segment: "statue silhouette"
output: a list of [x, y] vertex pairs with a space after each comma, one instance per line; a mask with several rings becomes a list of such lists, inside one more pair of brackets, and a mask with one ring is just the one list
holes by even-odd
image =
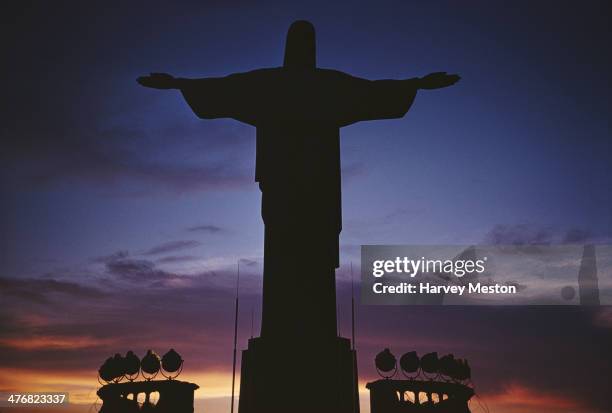
[[[262, 216], [265, 226], [263, 303], [261, 337], [249, 340], [249, 349], [243, 352], [240, 400], [240, 413], [296, 410], [354, 412], [358, 410], [355, 355], [347, 339], [337, 337], [335, 270], [339, 265], [339, 236], [341, 229], [341, 181], [339, 129], [355, 122], [403, 117], [409, 109], [419, 89], [437, 89], [455, 84], [461, 78], [441, 72], [433, 73], [421, 78], [370, 81], [333, 70], [316, 68], [315, 28], [307, 21], [296, 21], [288, 31], [283, 67], [261, 69], [217, 78], [187, 79], [156, 72], [137, 79], [142, 86], [160, 89], [178, 89], [197, 116], [204, 119], [230, 118], [255, 126], [257, 130], [255, 178], [262, 192]], [[285, 381], [278, 376], [293, 363], [299, 364], [297, 376]], [[317, 386], [316, 395], [295, 395]]]

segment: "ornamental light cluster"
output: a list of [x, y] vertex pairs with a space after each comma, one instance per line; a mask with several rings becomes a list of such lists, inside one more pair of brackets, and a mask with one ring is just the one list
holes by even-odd
[[180, 355], [173, 349], [171, 349], [160, 358], [154, 351], [148, 350], [144, 357], [140, 360], [132, 351], [128, 351], [124, 357], [118, 353], [106, 360], [98, 370], [99, 380], [109, 383], [118, 383], [124, 380], [131, 382], [140, 376], [147, 381], [156, 377], [158, 373], [170, 380], [175, 378], [181, 373], [183, 365], [183, 360]]
[[[471, 379], [471, 369], [466, 359], [455, 359], [453, 354], [446, 355], [439, 358], [437, 352], [428, 353], [419, 358], [416, 351], [412, 351], [406, 353], [401, 356], [399, 363], [400, 368], [405, 377], [409, 379], [415, 379], [421, 376], [427, 379], [439, 379], [461, 383], [466, 382]], [[389, 379], [397, 375], [398, 365], [396, 357], [387, 348], [376, 355], [375, 364], [378, 372], [381, 377]]]

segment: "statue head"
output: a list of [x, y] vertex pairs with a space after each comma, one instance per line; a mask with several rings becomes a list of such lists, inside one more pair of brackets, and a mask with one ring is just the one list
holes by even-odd
[[284, 61], [284, 67], [294, 69], [315, 69], [316, 65], [316, 53], [315, 30], [313, 25], [307, 21], [301, 20], [293, 23], [290, 27], [288, 31], [285, 50]]

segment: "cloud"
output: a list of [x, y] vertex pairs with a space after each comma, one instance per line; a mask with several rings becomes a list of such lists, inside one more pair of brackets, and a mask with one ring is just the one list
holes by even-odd
[[[0, 137], [5, 144], [0, 158], [10, 175], [10, 183], [16, 189], [25, 186], [45, 188], [67, 185], [99, 189], [121, 194], [148, 195], [164, 192], [177, 193], [244, 188], [253, 183], [251, 165], [246, 160], [254, 157], [251, 149], [252, 133], [246, 127], [197, 121], [186, 106], [160, 115], [160, 109], [152, 106], [150, 96], [138, 87], [130, 75], [130, 85], [134, 93], [122, 94], [125, 116], [132, 121], [119, 123], [114, 120], [117, 108], [103, 82], [80, 82], [78, 78], [85, 75], [78, 72], [53, 82], [32, 83], [32, 88], [6, 88], [7, 98], [12, 104], [5, 115], [10, 119], [0, 133]], [[117, 81], [116, 87], [125, 86], [126, 79], [104, 79], [108, 82]], [[148, 117], [155, 119], [143, 124], [132, 119]], [[74, 87], [74, 83], [87, 84], [87, 91]]]
[[244, 266], [251, 267], [256, 266], [258, 265], [258, 261], [244, 258], [243, 258], [239, 260], [240, 264], [243, 264]]
[[188, 276], [165, 271], [156, 268], [153, 262], [145, 260], [124, 259], [106, 263], [107, 273], [114, 276], [118, 280], [141, 284], [142, 286], [161, 287], [173, 282], [179, 282], [182, 280], [189, 280]]
[[509, 383], [504, 388], [502, 392], [495, 394], [486, 396], [487, 403], [491, 404], [496, 407], [512, 407], [516, 409], [528, 409], [524, 412], [535, 410], [540, 411], [543, 409], [554, 411], [574, 411], [580, 407], [576, 401], [563, 394], [545, 393], [528, 387], [518, 383]]
[[95, 263], [99, 263], [106, 264], [106, 263], [126, 258], [129, 256], [129, 252], [124, 250], [122, 251], [118, 251], [114, 253], [107, 255], [96, 257], [91, 259], [90, 261]]
[[74, 335], [70, 336], [57, 336], [45, 335], [47, 336], [20, 338], [0, 338], [0, 346], [12, 348], [18, 350], [24, 350], [28, 351], [35, 350], [71, 350], [96, 347], [107, 347], [115, 342], [115, 340], [97, 338], [85, 335], [81, 336]]
[[161, 258], [156, 260], [156, 263], [178, 263], [182, 262], [193, 261], [199, 259], [199, 257], [194, 256], [190, 256], [186, 255], [188, 256], [169, 256]]
[[193, 240], [180, 240], [176, 241], [171, 241], [151, 248], [143, 252], [142, 255], [148, 256], [157, 255], [188, 249], [196, 247], [201, 245], [201, 242]]
[[187, 228], [187, 231], [192, 232], [193, 232], [216, 233], [221, 232], [223, 228], [213, 225], [196, 225], [198, 226], [194, 226]]
[[591, 232], [587, 230], [578, 228], [572, 228], [567, 231], [561, 243], [568, 244], [581, 244], [591, 241], [592, 236]]
[[526, 224], [516, 224], [514, 225], [496, 225], [485, 237], [485, 244], [496, 245], [547, 245], [553, 243], [553, 232], [547, 228], [535, 228]]
[[[111, 270], [118, 269], [123, 266], [134, 270], [138, 268], [143, 271], [146, 268], [151, 268], [154, 266], [153, 262], [142, 260], [133, 260], [129, 259], [130, 255], [129, 251], [123, 250], [110, 254], [93, 258], [89, 262], [96, 263], [106, 264]], [[147, 249], [139, 255], [149, 256], [162, 255], [168, 253], [179, 251], [196, 247], [202, 244], [200, 242], [192, 240], [180, 240], [166, 243]], [[167, 264], [191, 261], [199, 259], [199, 257], [191, 255], [171, 255], [156, 259], [155, 263], [163, 263]]]
[[94, 287], [84, 285], [74, 282], [62, 281], [54, 279], [41, 279], [31, 278], [23, 279], [0, 277], [0, 290], [4, 294], [39, 303], [48, 303], [48, 296], [57, 294], [70, 297], [76, 297], [88, 299], [99, 299], [105, 297], [106, 293]]
[[[97, 283], [96, 278], [82, 278], [77, 287], [69, 289], [70, 299], [45, 287], [59, 283], [44, 280], [34, 283], [30, 280], [26, 283], [16, 279], [3, 279], [0, 295], [3, 305], [0, 309], [0, 350], [3, 354], [3, 367], [22, 370], [87, 371], [94, 375], [99, 364], [110, 355], [132, 349], [141, 354], [149, 347], [163, 353], [172, 346], [182, 353], [192, 371], [230, 371], [231, 355], [225, 350], [231, 342], [235, 276], [232, 272], [203, 273], [191, 276], [160, 271], [150, 262], [134, 260], [120, 260], [107, 263], [107, 274], [111, 276], [102, 287], [89, 286]], [[249, 320], [251, 308], [257, 308], [258, 297], [251, 292], [254, 279], [246, 270], [240, 299], [243, 306], [241, 320]], [[18, 286], [27, 286], [43, 299], [31, 306], [29, 299], [10, 293]], [[100, 291], [103, 299], [93, 300], [78, 293], [91, 290]], [[241, 340], [246, 340], [246, 333], [241, 329]], [[177, 283], [160, 281], [169, 279], [182, 281]]]
[[536, 225], [522, 224], [498, 224], [491, 229], [484, 237], [484, 243], [491, 245], [536, 245], [569, 244], [604, 243], [608, 240], [604, 237], [596, 238], [590, 230], [576, 227], [567, 229], [547, 227], [540, 227]]
[[[104, 274], [80, 277], [75, 283], [79, 287], [45, 288], [59, 284], [16, 280], [8, 280], [9, 289], [0, 288], [0, 350], [5, 361], [4, 368], [61, 372], [68, 375], [81, 371], [95, 372], [103, 360], [116, 352], [135, 351], [140, 354], [150, 347], [162, 353], [171, 347], [176, 348], [186, 361], [185, 373], [208, 374], [212, 372], [231, 372], [231, 351], [227, 351], [232, 339], [235, 278], [234, 267], [223, 271], [190, 275], [160, 270], [152, 261], [122, 258], [106, 262]], [[612, 330], [596, 321], [597, 312], [577, 307], [524, 308], [364, 306], [357, 305], [356, 331], [360, 379], [369, 381], [378, 378], [373, 363], [374, 355], [384, 347], [390, 347], [398, 356], [407, 351], [450, 353], [468, 358], [473, 369], [476, 390], [490, 405], [521, 406], [521, 400], [512, 401], [509, 395], [527, 394], [529, 407], [549, 402], [559, 406], [580, 405], [585, 411], [606, 405], [609, 397], [601, 378], [612, 372], [608, 349], [612, 344]], [[257, 329], [260, 301], [261, 281], [246, 264], [241, 286], [241, 312], [239, 318], [239, 343], [244, 346], [250, 334], [250, 312], [255, 309]], [[350, 281], [337, 284], [340, 331], [343, 336], [350, 336]], [[33, 303], [24, 297], [10, 293], [17, 285], [41, 296], [43, 300]], [[90, 290], [96, 291], [100, 298], [93, 300], [78, 294]], [[106, 277], [103, 285], [97, 283], [101, 277]], [[359, 296], [359, 283], [354, 293]]]
[[353, 180], [366, 174], [368, 169], [365, 163], [360, 161], [352, 162], [342, 166], [342, 173], [343, 181], [347, 184], [351, 183]]

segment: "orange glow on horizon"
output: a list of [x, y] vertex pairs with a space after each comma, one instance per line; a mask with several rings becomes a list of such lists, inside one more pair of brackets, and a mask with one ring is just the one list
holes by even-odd
[[[97, 400], [96, 392], [100, 385], [97, 380], [97, 371], [68, 371], [62, 372], [39, 370], [8, 369], [0, 368], [0, 391], [15, 392], [36, 392], [45, 391], [70, 392], [70, 404], [92, 404]], [[210, 371], [208, 372], [201, 372], [185, 373], [180, 376], [180, 380], [196, 383], [200, 386], [194, 396], [199, 399], [231, 397], [231, 372], [220, 372]], [[156, 379], [164, 379], [160, 374]]]
[[[61, 371], [4, 369], [0, 368], [0, 391], [28, 392], [45, 391], [66, 391], [70, 393], [70, 403], [75, 405], [90, 406], [98, 401], [96, 391], [100, 386], [96, 378], [96, 371]], [[480, 411], [479, 403], [485, 402], [491, 410], [497, 413], [531, 413], [535, 411], [542, 413], [574, 412], [580, 406], [576, 401], [556, 395], [539, 392], [517, 383], [513, 383], [506, 387], [502, 392], [494, 394], [475, 396], [470, 405], [473, 412]], [[195, 395], [197, 406], [206, 406], [215, 407], [211, 411], [225, 411], [225, 401], [229, 400], [231, 395], [231, 371], [196, 371], [181, 373], [180, 380], [196, 383], [200, 386]], [[359, 392], [361, 409], [363, 413], [369, 413], [369, 393], [365, 386], [369, 380], [359, 380]], [[580, 410], [585, 413], [589, 410]]]
[[0, 346], [4, 346], [21, 350], [57, 349], [68, 350], [106, 346], [110, 346], [116, 341], [111, 339], [100, 339], [87, 336], [72, 336], [68, 337], [54, 336], [34, 336], [36, 337], [12, 338], [0, 338]]
[[477, 401], [477, 396], [474, 397], [471, 403], [471, 408], [474, 412], [480, 401], [486, 403], [491, 411], [498, 413], [530, 413], [537, 411], [541, 413], [574, 412], [578, 409], [583, 413], [590, 411], [590, 410], [583, 408], [574, 400], [554, 394], [539, 392], [517, 383], [511, 383], [500, 393], [485, 395], [481, 395], [481, 399]]

